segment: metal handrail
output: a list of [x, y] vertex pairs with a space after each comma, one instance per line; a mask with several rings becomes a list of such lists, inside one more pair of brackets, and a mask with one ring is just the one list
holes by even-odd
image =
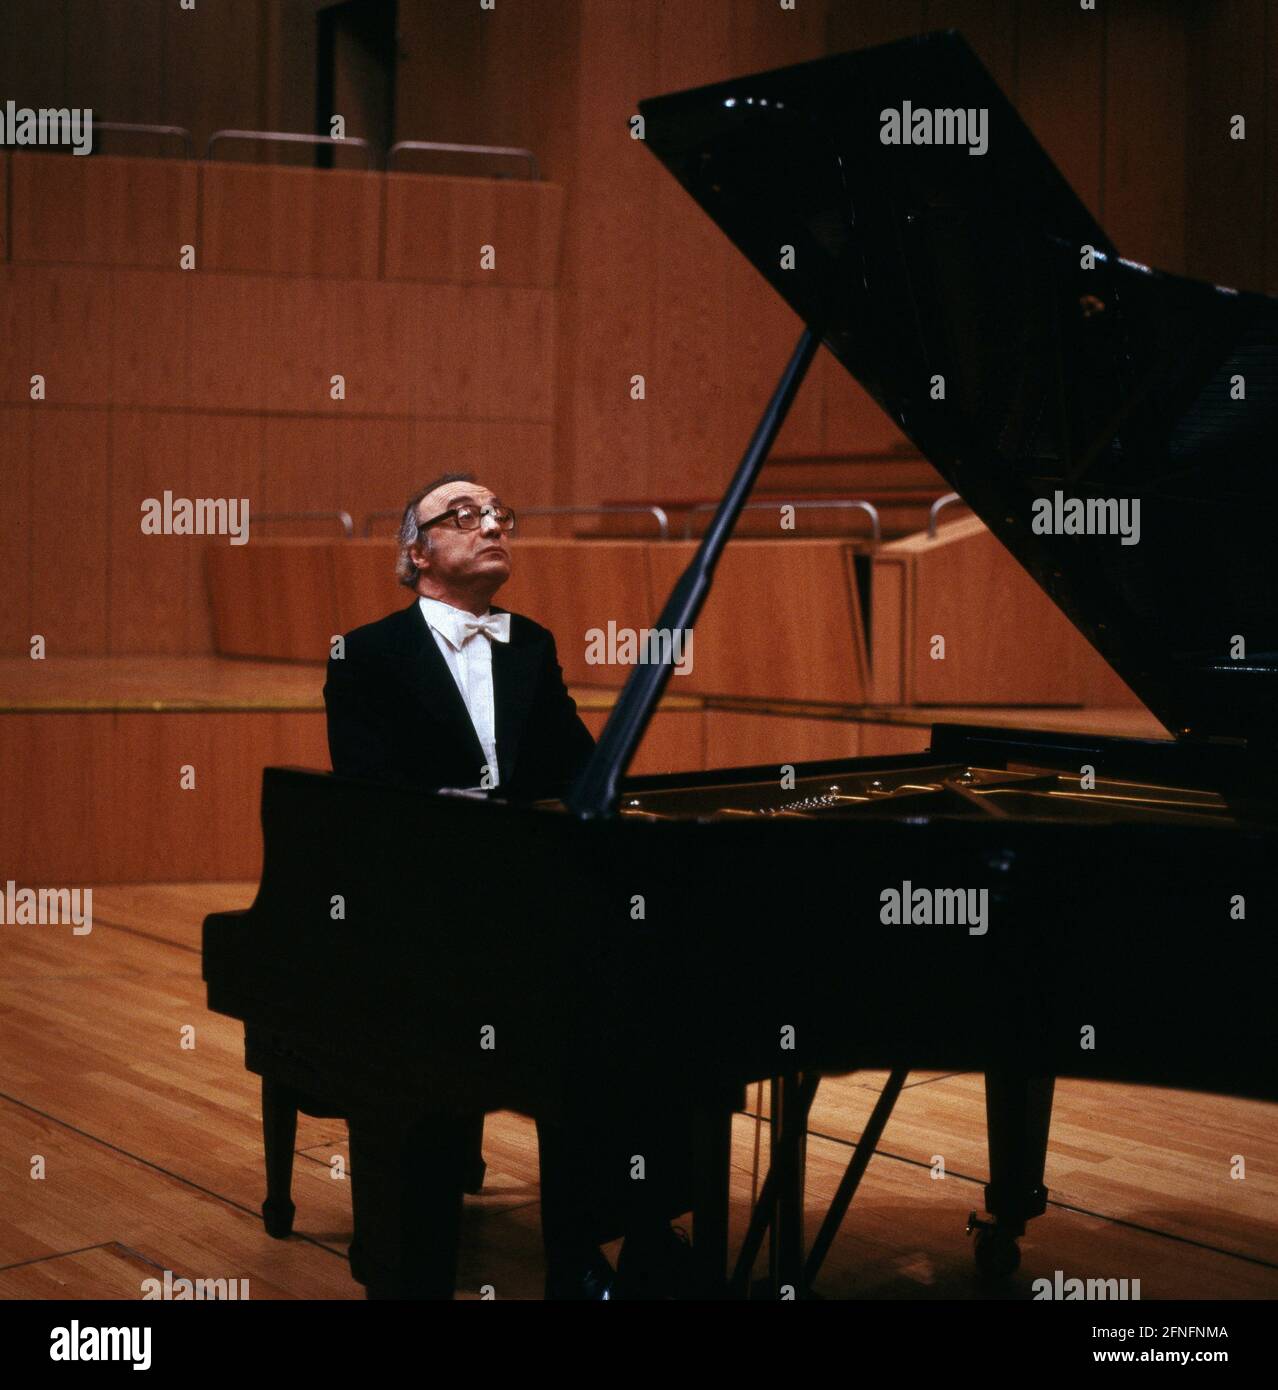
[[251, 522], [256, 524], [278, 521], [316, 520], [320, 519], [329, 520], [336, 519], [342, 527], [345, 538], [350, 539], [354, 537], [353, 519], [349, 513], [343, 510], [335, 510], [327, 511], [314, 511], [278, 512], [257, 514], [251, 517]]
[[937, 533], [939, 514], [946, 507], [956, 502], [962, 501], [961, 495], [956, 492], [950, 492], [938, 497], [932, 504], [929, 512], [928, 533], [929, 539], [934, 539]]
[[[517, 519], [532, 516], [603, 515], [627, 513], [652, 515], [656, 519], [661, 540], [669, 539], [669, 522], [667, 514], [661, 507], [654, 505], [630, 505], [618, 504], [589, 507], [560, 507], [520, 508], [517, 512]], [[384, 519], [402, 519], [402, 511], [387, 511], [367, 513], [363, 530], [364, 538], [369, 537], [375, 523]]]
[[186, 128], [174, 125], [105, 121], [94, 118], [92, 122], [92, 129], [120, 133], [146, 134], [179, 137], [184, 141], [186, 159], [194, 156], [194, 142], [191, 132]]
[[[873, 542], [877, 544], [881, 538], [881, 527], [878, 509], [870, 502], [862, 500], [801, 500], [792, 502], [770, 501], [754, 501], [745, 503], [743, 510], [772, 509], [787, 506], [805, 510], [828, 509], [846, 510], [855, 509], [863, 511], [870, 517]], [[684, 530], [684, 540], [691, 539], [694, 515], [698, 512], [715, 510], [719, 503], [697, 503], [689, 508]]]
[[387, 152], [386, 165], [388, 171], [392, 168], [396, 155], [402, 151], [420, 151], [469, 154], [520, 158], [528, 161], [533, 182], [541, 180], [535, 152], [525, 148], [413, 140], [405, 140], [394, 143]]
[[404, 509], [400, 509], [376, 511], [366, 514], [364, 525], [362, 529], [362, 536], [366, 539], [370, 537], [375, 522], [386, 519], [393, 519], [398, 522], [403, 520]]
[[658, 505], [646, 505], [607, 504], [593, 507], [548, 507], [519, 509], [518, 517], [541, 516], [648, 514], [656, 519], [661, 540], [669, 539], [669, 522], [667, 512]]
[[318, 146], [341, 147], [348, 146], [362, 148], [366, 155], [366, 168], [371, 169], [373, 152], [370, 142], [362, 137], [340, 137], [291, 132], [259, 131], [236, 129], [225, 129], [214, 132], [209, 138], [206, 149], [206, 159], [212, 160], [214, 144], [219, 141], [231, 139], [294, 143]]

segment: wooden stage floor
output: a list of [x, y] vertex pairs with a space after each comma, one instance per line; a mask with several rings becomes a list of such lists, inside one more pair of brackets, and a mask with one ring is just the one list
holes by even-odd
[[[261, 1227], [262, 1167], [258, 1081], [243, 1070], [241, 1025], [206, 1012], [200, 972], [200, 923], [205, 912], [248, 905], [251, 884], [158, 885], [96, 888], [93, 931], [77, 938], [68, 927], [0, 926], [0, 1299], [135, 1298], [148, 1277], [248, 1279], [251, 1298], [361, 1298], [344, 1259], [351, 1230], [349, 1183], [330, 1176], [333, 1155], [347, 1156], [344, 1125], [301, 1117], [294, 1185], [298, 1234], [286, 1243], [268, 1239]], [[1047, 1176], [1053, 1204], [1025, 1238], [1023, 1267], [1002, 1296], [1026, 1299], [1037, 1276], [1141, 1279], [1141, 1298], [1278, 1298], [1278, 1106], [1141, 1088], [1065, 1082], [1060, 1085]], [[912, 1076], [818, 1283], [819, 1294], [838, 1299], [968, 1299], [981, 1297], [963, 1228], [969, 1208], [979, 1207], [986, 1164], [982, 1083], [977, 1075]], [[531, 1121], [505, 1114], [488, 1118], [489, 1183], [483, 1196], [467, 1199], [458, 1297], [475, 1298], [481, 1285], [493, 1284], [498, 1298], [540, 1298], [542, 1285], [535, 1137]], [[812, 1232], [875, 1100], [882, 1075], [860, 1073], [824, 1082], [813, 1113], [809, 1157], [809, 1219]], [[733, 1240], [739, 1239], [747, 1211], [755, 1121], [735, 1120]], [[1235, 1154], [1246, 1157], [1245, 1180], [1230, 1178]], [[44, 1157], [44, 1178], [29, 1178], [35, 1154]], [[936, 1155], [944, 1157], [945, 1179], [932, 1177]], [[193, 1028], [194, 1047], [181, 1046], [185, 1027]]]

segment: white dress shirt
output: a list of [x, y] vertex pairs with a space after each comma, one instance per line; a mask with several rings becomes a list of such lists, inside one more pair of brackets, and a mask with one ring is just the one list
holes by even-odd
[[[440, 651], [456, 683], [475, 730], [489, 770], [488, 780], [494, 789], [499, 783], [495, 727], [495, 708], [491, 640], [509, 641], [509, 614], [494, 614], [490, 611], [480, 620], [470, 613], [438, 600], [422, 596], [419, 605]], [[483, 631], [473, 630], [480, 621], [486, 625]]]

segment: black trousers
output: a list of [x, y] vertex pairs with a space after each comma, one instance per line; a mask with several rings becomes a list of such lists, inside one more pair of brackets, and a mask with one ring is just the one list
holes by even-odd
[[658, 1106], [612, 1095], [605, 1103], [576, 1106], [557, 1121], [538, 1120], [538, 1133], [543, 1240], [549, 1265], [578, 1261], [584, 1250], [616, 1239], [650, 1232], [690, 1209], [692, 1185], [692, 1128], [690, 1107], [674, 1104]]

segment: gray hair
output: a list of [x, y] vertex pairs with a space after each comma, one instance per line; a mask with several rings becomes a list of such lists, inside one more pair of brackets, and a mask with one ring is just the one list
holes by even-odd
[[475, 475], [462, 473], [446, 473], [425, 485], [408, 500], [398, 534], [399, 547], [395, 571], [398, 582], [415, 591], [418, 578], [418, 571], [411, 554], [411, 547], [423, 538], [428, 553], [431, 548], [430, 533], [422, 533], [418, 525], [417, 508], [426, 495], [445, 485], [454, 482], [477, 482]]

